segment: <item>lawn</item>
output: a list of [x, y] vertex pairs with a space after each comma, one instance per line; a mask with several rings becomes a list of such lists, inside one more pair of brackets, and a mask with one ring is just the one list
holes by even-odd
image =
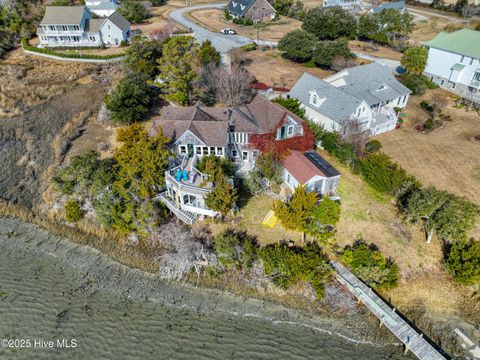
[[266, 22], [251, 26], [242, 26], [229, 22], [224, 19], [224, 11], [220, 9], [204, 9], [191, 12], [187, 15], [197, 23], [213, 31], [219, 32], [222, 28], [231, 28], [237, 31], [238, 34], [244, 35], [254, 39], [266, 40], [271, 41], [279, 41], [285, 34], [301, 27], [301, 21], [281, 16], [279, 20], [272, 22]]
[[257, 236], [258, 240], [261, 245], [265, 245], [269, 243], [276, 243], [285, 240], [292, 240], [296, 242], [300, 242], [302, 237], [301, 233], [294, 231], [289, 231], [284, 229], [279, 222], [272, 228], [262, 225], [262, 221], [271, 209], [274, 199], [262, 193], [259, 197], [250, 197], [242, 207], [233, 224], [231, 223], [216, 223], [208, 221], [213, 234], [217, 234], [223, 230], [229, 227], [247, 231], [249, 234]]
[[[480, 160], [480, 143], [472, 140], [474, 136], [480, 134], [480, 116], [477, 112], [454, 108], [453, 96], [440, 88], [421, 97], [411, 95], [407, 108], [404, 112], [407, 114], [404, 128], [380, 135], [378, 139], [383, 145], [382, 150], [389, 155], [410, 173], [417, 177], [423, 184], [435, 186], [466, 197], [480, 205], [480, 174], [479, 170]], [[434, 93], [441, 93], [450, 99], [448, 105], [442, 112], [451, 116], [453, 121], [444, 121], [443, 126], [428, 133], [422, 133], [414, 129], [416, 125], [426, 120], [428, 116], [418, 105], [423, 100], [428, 101]]]
[[313, 67], [307, 67], [301, 64], [282, 58], [281, 53], [276, 50], [270, 50], [268, 51], [251, 51], [247, 53], [247, 69], [256, 77], [258, 81], [265, 83], [270, 86], [291, 88], [298, 80], [305, 71], [320, 78], [324, 78], [333, 74], [333, 72], [328, 70]]

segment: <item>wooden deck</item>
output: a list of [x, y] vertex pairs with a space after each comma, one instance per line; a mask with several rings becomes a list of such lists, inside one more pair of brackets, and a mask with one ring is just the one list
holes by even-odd
[[445, 358], [431, 345], [423, 338], [423, 334], [419, 333], [414, 329], [386, 303], [369, 287], [360, 280], [342, 265], [332, 261], [331, 264], [336, 271], [338, 281], [348, 287], [352, 294], [368, 308], [401, 342], [405, 344], [406, 349], [409, 350], [421, 360], [444, 360]]

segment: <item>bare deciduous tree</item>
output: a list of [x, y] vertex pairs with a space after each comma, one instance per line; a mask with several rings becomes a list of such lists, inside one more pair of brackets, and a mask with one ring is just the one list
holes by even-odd
[[350, 67], [356, 66], [356, 64], [355, 60], [350, 58], [346, 58], [342, 56], [335, 56], [332, 63], [331, 67], [333, 70], [338, 72]]
[[339, 133], [344, 141], [353, 145], [355, 150], [357, 154], [360, 154], [368, 141], [368, 140], [371, 135], [371, 130], [365, 127], [359, 119], [355, 117], [351, 117], [344, 120], [341, 124]]
[[167, 24], [157, 28], [151, 32], [151, 37], [152, 39], [157, 40], [161, 42], [172, 36], [173, 32], [172, 26], [169, 24]]
[[210, 248], [198, 240], [188, 231], [182, 229], [172, 222], [162, 227], [160, 231], [153, 230], [152, 240], [158, 243], [164, 250], [161, 255], [158, 256], [159, 274], [162, 279], [171, 280], [179, 280], [185, 277], [186, 274], [193, 270], [199, 275], [202, 268], [211, 265], [216, 264], [216, 256]]
[[444, 95], [438, 94], [434, 94], [432, 97], [431, 103], [432, 109], [432, 120], [436, 120], [440, 114], [443, 108], [445, 108], [448, 104], [448, 100]]
[[229, 51], [230, 61], [232, 66], [239, 66], [243, 64], [246, 60], [247, 56], [246, 55], [246, 51], [240, 48], [235, 48]]
[[254, 81], [254, 77], [245, 69], [234, 65], [229, 72], [225, 67], [217, 66], [214, 64], [209, 64], [202, 70], [201, 84], [207, 91], [212, 96], [217, 100], [228, 106], [237, 106], [250, 102], [254, 94], [250, 84]]

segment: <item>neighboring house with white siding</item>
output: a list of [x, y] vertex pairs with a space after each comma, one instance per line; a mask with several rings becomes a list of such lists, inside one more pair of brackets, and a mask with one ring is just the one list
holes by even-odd
[[350, 12], [354, 13], [359, 12], [362, 8], [362, 2], [359, 0], [324, 0], [323, 2], [323, 6], [324, 8], [328, 8], [339, 7]]
[[288, 94], [289, 97], [297, 98], [301, 103], [307, 117], [323, 126], [328, 131], [339, 131], [344, 121], [348, 119], [355, 118], [359, 120], [365, 129], [370, 129], [372, 136], [395, 129], [398, 119], [394, 107], [405, 108], [411, 91], [395, 79], [389, 68], [376, 62], [369, 64], [346, 69], [323, 80], [307, 73], [303, 74]]
[[425, 43], [429, 50], [427, 63], [424, 74], [441, 87], [447, 90], [460, 95], [464, 98], [480, 105], [480, 31], [468, 29], [464, 29], [451, 33], [440, 33], [433, 39]]
[[119, 6], [118, 2], [115, 0], [85, 0], [85, 5], [90, 11], [92, 13], [100, 17], [107, 17], [113, 14], [114, 12], [118, 10]]
[[130, 23], [121, 15], [116, 11], [106, 18], [100, 19], [93, 19], [89, 10], [84, 6], [47, 6], [44, 17], [37, 28], [37, 32], [40, 42], [40, 47], [80, 47], [119, 46], [122, 41], [130, 41]]

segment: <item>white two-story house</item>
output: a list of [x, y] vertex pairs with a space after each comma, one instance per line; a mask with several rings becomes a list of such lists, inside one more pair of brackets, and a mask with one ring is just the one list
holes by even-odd
[[41, 47], [84, 47], [119, 46], [122, 41], [130, 41], [130, 23], [120, 14], [116, 11], [106, 18], [98, 19], [93, 19], [89, 10], [84, 6], [47, 6], [44, 16], [37, 29], [37, 34], [39, 38]]
[[428, 48], [428, 59], [424, 74], [441, 87], [445, 89], [460, 95], [465, 99], [480, 105], [480, 31], [468, 29], [464, 29], [451, 33], [440, 33], [433, 39], [425, 43]]
[[300, 101], [307, 117], [323, 126], [328, 131], [339, 131], [346, 119], [357, 118], [363, 125], [364, 129], [369, 129], [372, 135], [380, 134], [395, 129], [398, 119], [394, 108], [404, 108], [408, 101], [410, 90], [396, 80], [388, 67], [375, 62], [369, 64], [346, 69], [325, 79], [321, 79], [305, 72], [287, 95]]

